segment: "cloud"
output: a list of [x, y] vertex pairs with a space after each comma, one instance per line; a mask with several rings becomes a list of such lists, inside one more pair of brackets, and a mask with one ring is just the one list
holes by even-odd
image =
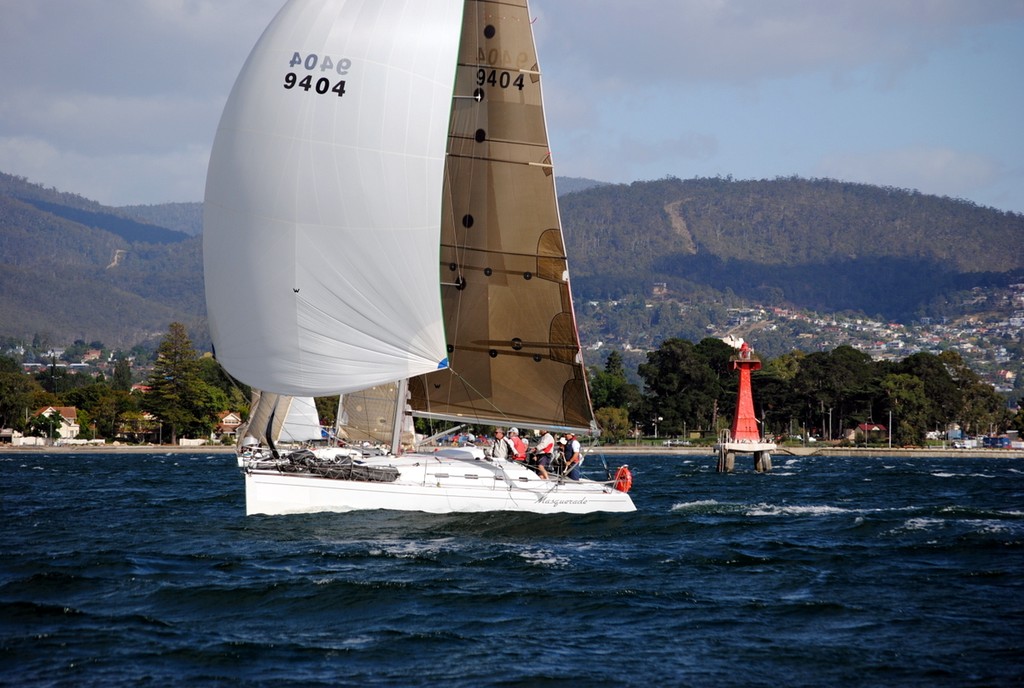
[[635, 0], [625, 3], [614, 0], [541, 0], [533, 3], [538, 39], [544, 46], [543, 57], [557, 52], [560, 61], [572, 61], [578, 76], [597, 81], [643, 84], [665, 81], [749, 83], [756, 80], [786, 78], [819, 71], [840, 73], [869, 66], [880, 66], [885, 70], [899, 70], [926, 60], [933, 51], [968, 40], [972, 29], [1024, 18], [1024, 4], [1017, 0], [991, 0], [981, 3], [965, 3], [960, 0], [931, 0], [925, 3], [908, 0], [864, 0], [824, 3], [819, 0], [674, 0]]
[[3, 70], [0, 80], [5, 96], [0, 103], [0, 170], [110, 204], [197, 200], [202, 199], [208, 153], [226, 96], [249, 50], [281, 5], [279, 0], [106, 0], [102, 5], [74, 0], [49, 0], [45, 2], [6, 2], [0, 24], [0, 60], [17, 68]]
[[925, 193], [959, 198], [966, 193], [987, 188], [997, 183], [1007, 173], [1003, 165], [997, 161], [975, 153], [952, 150], [947, 148], [925, 148], [910, 147], [878, 151], [835, 153], [824, 156], [818, 166], [819, 176], [849, 181], [866, 181], [870, 183], [918, 190]]
[[0, 170], [25, 177], [32, 182], [70, 192], [110, 205], [119, 205], [202, 200], [209, 149], [204, 146], [173, 147], [157, 152], [125, 152], [113, 150], [104, 154], [96, 153], [86, 154], [57, 147], [45, 140], [25, 137], [0, 138]]
[[[557, 173], [623, 182], [664, 176], [817, 174], [904, 186], [959, 196], [981, 188], [989, 201], [1020, 208], [1022, 175], [1011, 168], [1021, 156], [1016, 120], [1022, 100], [1013, 68], [1023, 56], [1023, 0], [847, 0], [825, 3], [809, 0], [531, 0]], [[1, 0], [0, 60], [12, 67], [0, 73], [0, 170], [113, 204], [200, 200], [215, 127], [233, 80], [251, 48], [284, 0], [47, 0], [43, 2]], [[984, 191], [985, 181], [1002, 172], [1007, 176]]]

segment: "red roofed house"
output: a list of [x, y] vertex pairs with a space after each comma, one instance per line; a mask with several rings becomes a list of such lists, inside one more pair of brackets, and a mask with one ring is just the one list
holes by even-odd
[[37, 410], [34, 415], [36, 417], [44, 415], [50, 417], [56, 411], [60, 416], [60, 423], [57, 429], [59, 439], [73, 439], [77, 437], [80, 431], [80, 427], [77, 421], [77, 408], [72, 406], [70, 407], [61, 407], [47, 406]]
[[218, 414], [218, 423], [214, 431], [213, 439], [222, 440], [227, 437], [234, 438], [236, 435], [238, 427], [243, 423], [240, 414], [234, 411], [223, 411]]
[[880, 441], [886, 437], [888, 433], [888, 429], [885, 425], [874, 423], [860, 423], [853, 429], [846, 431], [846, 439], [852, 441]]

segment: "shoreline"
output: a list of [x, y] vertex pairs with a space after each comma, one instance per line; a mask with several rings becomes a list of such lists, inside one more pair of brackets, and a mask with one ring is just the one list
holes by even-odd
[[[969, 458], [1003, 458], [1024, 459], [1024, 449], [1003, 449], [981, 448], [974, 449], [936, 448], [840, 447], [791, 447], [781, 446], [769, 453], [775, 458], [782, 456], [807, 457], [816, 456], [841, 456], [870, 458], [882, 456], [941, 457], [955, 456]], [[629, 454], [688, 455], [717, 457], [717, 451], [712, 447], [639, 447], [609, 446], [593, 448], [592, 452], [610, 454]], [[736, 452], [738, 456], [744, 456], [744, 452]]]
[[[972, 449], [936, 448], [840, 447], [779, 447], [771, 453], [773, 457], [789, 456], [800, 457], [825, 456], [838, 456], [871, 458], [880, 456], [895, 457], [903, 456], [927, 458], [933, 457], [998, 458], [1024, 459], [1024, 450], [983, 448]], [[119, 453], [132, 454], [155, 453], [191, 454], [235, 454], [235, 446], [213, 445], [187, 446], [165, 445], [73, 445], [51, 446], [20, 446], [0, 445], [0, 453], [62, 453], [67, 454], [84, 453]], [[599, 446], [585, 449], [588, 454], [635, 455], [718, 456], [714, 447], [674, 447]]]

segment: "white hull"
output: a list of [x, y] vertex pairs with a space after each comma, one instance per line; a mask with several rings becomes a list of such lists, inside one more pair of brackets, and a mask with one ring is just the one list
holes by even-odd
[[383, 509], [437, 513], [512, 511], [548, 514], [560, 513], [631, 512], [637, 510], [628, 494], [612, 488], [611, 484], [591, 480], [541, 479], [536, 473], [516, 462], [483, 460], [469, 450], [442, 450], [432, 454], [407, 454], [400, 457], [384, 456], [363, 458], [362, 466], [391, 466], [400, 472], [395, 482], [374, 482], [332, 479], [305, 474], [250, 467], [245, 470], [246, 514], [281, 515], [285, 514]]

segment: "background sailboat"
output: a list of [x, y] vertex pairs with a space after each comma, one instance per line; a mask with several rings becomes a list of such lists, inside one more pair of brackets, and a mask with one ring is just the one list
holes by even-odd
[[[539, 70], [526, 1], [292, 0], [282, 9], [253, 50], [229, 98], [212, 152], [205, 205], [204, 256], [209, 316], [218, 358], [231, 374], [257, 388], [293, 396], [342, 395], [354, 400], [381, 385], [395, 385], [392, 428], [407, 427], [407, 413], [453, 421], [589, 431], [593, 423], [573, 312], [542, 104]], [[544, 512], [634, 509], [628, 494], [596, 481], [545, 481], [520, 465], [480, 462], [481, 453], [452, 451], [402, 455], [397, 431], [390, 443], [396, 455], [363, 459], [398, 476], [391, 482], [366, 484], [308, 474], [308, 466], [246, 471], [247, 510], [261, 513], [360, 508], [401, 508], [434, 511], [514, 509]], [[385, 418], [376, 409], [361, 419], [372, 426]]]
[[323, 439], [323, 432], [313, 397], [293, 397], [254, 390], [248, 421], [238, 430], [239, 464], [243, 465], [246, 458], [270, 456], [272, 451], [286, 447], [295, 448], [307, 443]]

